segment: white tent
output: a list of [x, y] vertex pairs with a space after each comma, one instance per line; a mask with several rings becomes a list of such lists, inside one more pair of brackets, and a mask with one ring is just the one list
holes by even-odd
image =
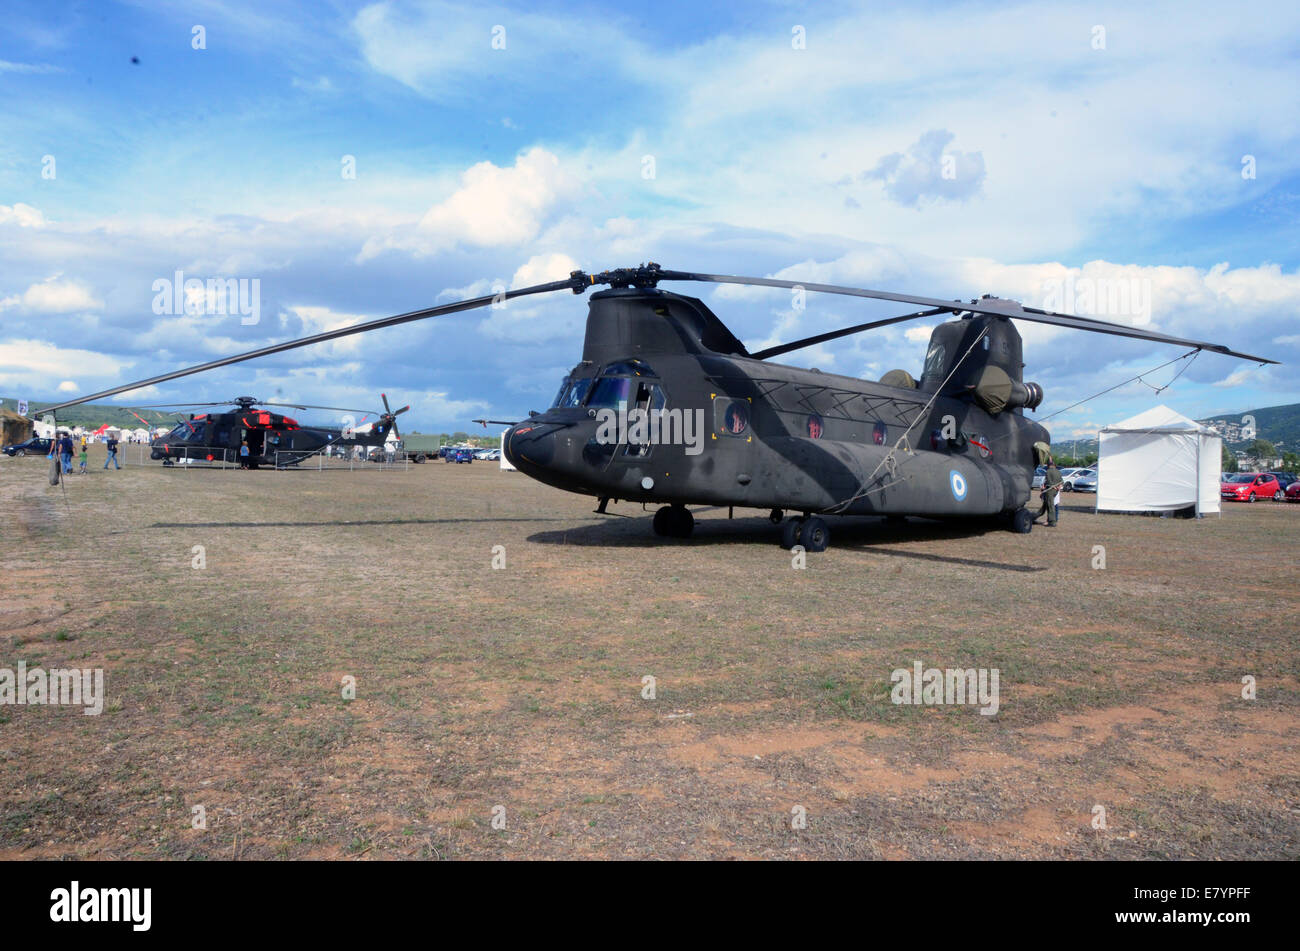
[[516, 468], [510, 463], [505, 454], [505, 438], [509, 430], [501, 432], [500, 441], [500, 469], [508, 471], [516, 471]]
[[1194, 506], [1198, 515], [1220, 512], [1221, 440], [1215, 431], [1161, 405], [1126, 420], [1105, 427], [1100, 431], [1097, 496], [1097, 510], [1126, 512], [1173, 511]]

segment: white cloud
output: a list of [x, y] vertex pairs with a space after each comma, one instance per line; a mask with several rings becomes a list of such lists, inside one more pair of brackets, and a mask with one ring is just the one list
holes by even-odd
[[22, 227], [31, 227], [36, 228], [43, 227], [46, 223], [46, 219], [40, 210], [21, 202], [17, 202], [12, 206], [0, 205], [0, 225], [12, 223]]
[[0, 60], [0, 73], [37, 74], [46, 74], [62, 72], [62, 68], [50, 64], [30, 63], [24, 63]]
[[513, 246], [535, 239], [547, 218], [560, 200], [577, 192], [576, 178], [564, 170], [558, 157], [547, 149], [536, 146], [518, 155], [513, 166], [500, 167], [486, 161], [474, 165], [462, 174], [459, 187], [449, 196], [426, 211], [414, 229], [399, 230], [389, 229], [381, 236], [373, 236], [367, 240], [359, 256], [361, 263], [389, 249], [409, 250], [419, 255], [430, 255], [458, 246], [474, 248]]
[[579, 269], [579, 265], [568, 255], [560, 253], [548, 253], [533, 256], [515, 272], [510, 287], [517, 288], [567, 279], [572, 272]]
[[57, 274], [38, 284], [31, 284], [21, 296], [12, 295], [0, 300], [0, 310], [21, 306], [27, 312], [45, 314], [62, 314], [103, 308], [103, 304], [84, 283], [74, 280], [60, 280]]
[[942, 199], [966, 200], [979, 192], [987, 175], [982, 152], [964, 152], [946, 148], [955, 136], [947, 130], [932, 130], [925, 133], [904, 153], [895, 152], [882, 157], [875, 167], [859, 176], [863, 180], [877, 179], [883, 182], [885, 194], [892, 200], [904, 206], [913, 207]]
[[58, 384], [57, 390], [61, 393], [75, 393], [79, 391], [79, 387], [78, 384], [70, 380], [64, 380]]
[[574, 190], [574, 182], [561, 168], [558, 157], [544, 148], [535, 147], [517, 157], [514, 167], [501, 169], [490, 162], [478, 163], [463, 174], [461, 187], [445, 201], [429, 209], [420, 221], [419, 230], [433, 238], [482, 246], [517, 244], [535, 237], [544, 215], [560, 197]]

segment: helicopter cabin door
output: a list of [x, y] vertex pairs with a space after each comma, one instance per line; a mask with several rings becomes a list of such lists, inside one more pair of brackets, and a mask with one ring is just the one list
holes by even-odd
[[663, 412], [665, 402], [661, 388], [654, 381], [632, 378], [627, 409], [630, 419], [633, 410], [640, 410], [639, 416], [644, 422], [640, 428], [631, 423], [622, 435], [621, 443], [614, 457], [625, 462], [643, 459], [650, 455], [654, 445], [662, 436], [658, 418], [651, 426], [652, 412], [656, 417]]

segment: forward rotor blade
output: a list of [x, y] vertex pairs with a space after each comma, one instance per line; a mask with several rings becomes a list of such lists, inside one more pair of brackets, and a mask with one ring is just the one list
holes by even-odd
[[1090, 318], [1025, 307], [1018, 302], [997, 298], [984, 298], [967, 303], [853, 287], [765, 278], [660, 270], [654, 271], [659, 280], [687, 281], [773, 287], [789, 289], [800, 287], [804, 290], [915, 304], [923, 306], [1034, 321], [1047, 324], [1177, 345], [1186, 346], [1261, 363], [1277, 364], [1275, 360], [1237, 352], [1224, 345], [1194, 340]]
[[197, 373], [330, 340], [404, 323], [486, 307], [493, 303], [530, 295], [569, 289], [577, 293], [587, 285], [575, 274], [566, 279], [428, 308], [364, 322], [264, 347], [127, 384], [44, 408], [51, 412]]
[[263, 406], [272, 406], [305, 410], [318, 410], [351, 413], [360, 413], [367, 414], [371, 411], [357, 408], [349, 408], [325, 406], [306, 404], [289, 404], [274, 402], [262, 402], [254, 405]]
[[874, 321], [793, 341], [750, 354], [754, 359], [765, 359], [835, 339], [892, 324], [966, 309], [955, 305], [951, 308], [934, 308], [896, 317]]

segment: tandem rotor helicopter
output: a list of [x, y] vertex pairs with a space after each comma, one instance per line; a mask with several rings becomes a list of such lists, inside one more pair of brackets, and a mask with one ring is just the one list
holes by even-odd
[[[1276, 361], [1158, 332], [1024, 306], [1016, 301], [992, 297], [963, 302], [836, 285], [668, 270], [653, 263], [590, 274], [575, 270], [568, 278], [360, 323], [201, 364], [45, 408], [49, 412], [179, 377], [384, 327], [486, 307], [503, 299], [609, 285], [590, 297], [582, 360], [569, 372], [552, 407], [508, 426], [503, 452], [514, 467], [547, 485], [598, 498], [601, 513], [610, 499], [661, 505], [652, 520], [656, 534], [686, 539], [695, 525], [688, 504], [764, 509], [781, 528], [781, 545], [822, 552], [830, 542], [825, 515], [998, 519], [1015, 532], [1028, 533], [1034, 520], [1027, 508], [1035, 468], [1050, 451], [1046, 428], [1024, 416], [1043, 401], [1042, 387], [1023, 380], [1022, 342], [1012, 318], [1169, 344], [1265, 363]], [[751, 353], [701, 300], [659, 289], [660, 282], [697, 282], [795, 289], [911, 304], [923, 309], [804, 338]], [[772, 358], [827, 341], [901, 322], [939, 315], [952, 317], [933, 330], [919, 379], [895, 369], [876, 382], [773, 363]]]

